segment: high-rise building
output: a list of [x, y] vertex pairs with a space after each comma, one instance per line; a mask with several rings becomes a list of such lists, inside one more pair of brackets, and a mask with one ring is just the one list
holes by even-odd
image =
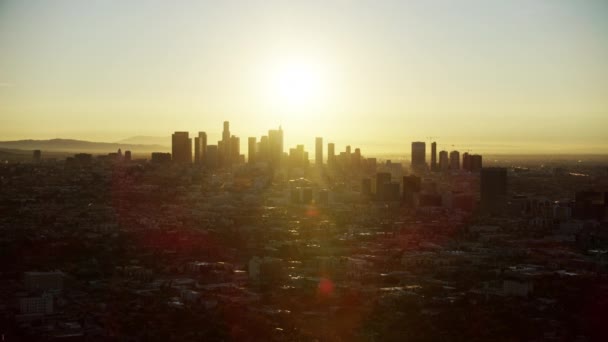
[[482, 212], [488, 214], [495, 214], [495, 215], [504, 213], [506, 208], [507, 196], [507, 172], [506, 168], [491, 167], [491, 168], [481, 168], [480, 185], [480, 204]]
[[256, 137], [249, 137], [248, 140], [248, 163], [251, 164], [255, 163], [256, 161], [256, 145], [257, 145], [256, 141]]
[[448, 170], [449, 168], [449, 163], [448, 152], [444, 150], [443, 150], [439, 152], [439, 168], [443, 171]]
[[451, 151], [450, 154], [450, 169], [453, 170], [459, 170], [460, 168], [460, 155], [459, 151]]
[[234, 135], [232, 135], [230, 139], [231, 153], [231, 158], [230, 158], [232, 162], [238, 162], [240, 157], [240, 138]]
[[232, 149], [231, 142], [230, 125], [229, 121], [224, 121], [223, 126], [222, 138], [222, 142], [221, 146], [218, 142], [218, 150], [221, 154], [220, 159], [223, 164], [228, 165], [231, 163], [232, 157]]
[[192, 140], [189, 136], [189, 132], [175, 132], [172, 136], [172, 154], [173, 162], [183, 164], [188, 164], [192, 163]]
[[283, 153], [283, 131], [281, 127], [277, 130], [269, 130], [268, 134], [269, 150], [269, 159], [272, 165], [277, 166], [280, 164]]
[[471, 160], [470, 156], [468, 152], [464, 152], [462, 158], [462, 169], [467, 171], [471, 171]]
[[403, 176], [403, 201], [410, 205], [414, 205], [414, 196], [421, 191], [421, 178], [415, 175]]
[[214, 169], [218, 167], [219, 165], [219, 157], [220, 159], [218, 145], [208, 145], [206, 151], [206, 164], [209, 168]]
[[436, 171], [437, 169], [437, 152], [436, 148], [437, 146], [436, 142], [432, 142], [431, 147], [431, 169], [432, 171]]
[[124, 154], [124, 160], [127, 161], [131, 161], [132, 157], [131, 151], [130, 150], [126, 150]]
[[316, 137], [315, 142], [315, 162], [316, 166], [322, 166], [323, 164], [323, 141], [322, 137]]
[[351, 158], [352, 165], [355, 170], [359, 170], [359, 169], [361, 165], [361, 153], [360, 148], [355, 148], [355, 151]]
[[205, 132], [198, 132], [198, 136], [196, 138], [195, 136], [194, 147], [194, 157], [195, 163], [199, 164], [204, 163], [206, 149], [207, 143], [207, 137]]
[[425, 155], [426, 151], [426, 147], [425, 142], [412, 142], [411, 147], [411, 167], [414, 169], [422, 169], [426, 167], [426, 157]]
[[328, 143], [327, 147], [328, 149], [327, 163], [329, 168], [331, 168], [335, 167], [335, 144], [333, 143]]
[[403, 179], [403, 192], [406, 193], [413, 193], [420, 192], [421, 190], [421, 186], [422, 182], [420, 177], [413, 175], [409, 175], [411, 176], [404, 176]]
[[201, 156], [201, 151], [200, 136], [199, 138], [198, 136], [194, 138], [194, 163], [196, 164], [200, 164], [201, 162], [200, 154]]
[[479, 172], [482, 168], [482, 156], [480, 155], [475, 154], [470, 156], [470, 171], [473, 172]]
[[269, 140], [268, 136], [262, 136], [259, 143], [258, 154], [258, 158], [256, 158], [260, 161], [269, 162], [270, 156], [270, 149]]

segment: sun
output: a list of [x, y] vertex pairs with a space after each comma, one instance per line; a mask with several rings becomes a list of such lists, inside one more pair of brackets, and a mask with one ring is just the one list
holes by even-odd
[[303, 61], [290, 61], [274, 66], [270, 77], [269, 92], [272, 102], [279, 106], [285, 110], [310, 108], [322, 105], [327, 95], [327, 82], [323, 68], [319, 64]]

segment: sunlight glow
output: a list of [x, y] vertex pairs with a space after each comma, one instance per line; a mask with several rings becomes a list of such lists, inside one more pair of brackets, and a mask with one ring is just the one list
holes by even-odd
[[315, 107], [321, 105], [327, 96], [327, 81], [326, 76], [320, 65], [302, 61], [292, 61], [278, 65], [272, 72], [270, 76], [269, 93], [271, 101], [276, 105], [285, 110], [300, 109], [304, 107]]

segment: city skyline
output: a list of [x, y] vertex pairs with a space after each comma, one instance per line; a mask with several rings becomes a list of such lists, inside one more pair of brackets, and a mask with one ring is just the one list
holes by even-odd
[[357, 144], [372, 153], [399, 153], [408, 149], [407, 141], [429, 141], [429, 135], [465, 150], [513, 153], [606, 153], [608, 149], [602, 128], [606, 126], [607, 58], [605, 3], [598, 1], [575, 3], [563, 1], [540, 1], [525, 5], [488, 1], [409, 3], [385, 2], [375, 7], [363, 2], [337, 2], [332, 4], [280, 2], [257, 2], [218, 4], [201, 3], [159, 4], [150, 7], [137, 3], [87, 2], [64, 1], [32, 4], [7, 1], [0, 5], [0, 46], [7, 47], [0, 61], [0, 135], [3, 140], [69, 138], [96, 141], [115, 141], [133, 136], [163, 136], [170, 132], [214, 125], [221, 120], [247, 123], [238, 128], [242, 136], [257, 136], [268, 127], [284, 127], [287, 146], [303, 143], [312, 152], [316, 135], [336, 142]]

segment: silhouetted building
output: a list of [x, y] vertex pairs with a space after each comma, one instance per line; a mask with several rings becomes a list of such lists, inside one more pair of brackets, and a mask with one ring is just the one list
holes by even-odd
[[151, 157], [151, 162], [157, 164], [162, 164], [171, 162], [172, 158], [171, 157], [171, 153], [157, 152], [152, 152]]
[[230, 158], [232, 162], [238, 162], [240, 158], [240, 138], [236, 136], [232, 135], [230, 139], [231, 143], [230, 142], [231, 147], [230, 148], [231, 154], [231, 158]]
[[412, 142], [411, 147], [411, 168], [419, 170], [426, 168], [426, 159], [425, 155], [426, 151], [426, 147], [425, 142]]
[[269, 148], [270, 156], [270, 162], [275, 166], [279, 166], [280, 162], [283, 155], [283, 131], [281, 127], [277, 130], [269, 130], [268, 135]]
[[448, 152], [443, 150], [439, 152], [439, 168], [443, 171], [445, 171], [449, 169], [449, 165]]
[[174, 162], [182, 164], [188, 164], [192, 163], [192, 140], [189, 136], [189, 132], [175, 132], [172, 136], [172, 157]]
[[258, 150], [257, 160], [260, 161], [269, 162], [270, 158], [270, 148], [268, 136], [262, 136], [259, 143]]
[[256, 141], [256, 137], [249, 137], [248, 140], [248, 163], [251, 164], [255, 163], [256, 161], [256, 148], [257, 144]]
[[132, 154], [130, 150], [126, 150], [124, 154], [124, 160], [127, 161], [131, 161], [132, 159]]
[[219, 152], [218, 145], [209, 145], [207, 146], [206, 155], [206, 164], [209, 168], [214, 169], [218, 167], [220, 158]]
[[403, 176], [403, 201], [410, 205], [413, 205], [415, 195], [421, 191], [421, 178], [415, 175]]
[[229, 164], [232, 158], [231, 143], [231, 136], [229, 126], [230, 126], [229, 121], [224, 121], [223, 125], [222, 140], [221, 144], [218, 143], [218, 150], [222, 154], [220, 158], [224, 164]]
[[454, 151], [450, 152], [450, 169], [453, 170], [459, 170], [460, 168], [460, 155], [459, 151]]
[[331, 168], [335, 167], [335, 162], [336, 158], [335, 153], [335, 144], [333, 143], [328, 143], [327, 147], [328, 149], [327, 163], [329, 168]]
[[34, 150], [33, 153], [33, 161], [36, 162], [40, 162], [41, 160], [41, 150]]
[[289, 167], [292, 168], [303, 168], [307, 166], [308, 164], [308, 154], [304, 149], [304, 145], [300, 145], [302, 144], [296, 146], [296, 148], [291, 148], [289, 154]]
[[498, 215], [505, 212], [507, 199], [507, 168], [490, 167], [492, 168], [481, 168], [480, 185], [480, 205], [482, 213]]
[[380, 185], [382, 186], [381, 197], [380, 201], [399, 201], [400, 195], [400, 184], [397, 182], [390, 182]]
[[358, 171], [361, 165], [361, 152], [359, 148], [356, 148], [351, 158], [351, 164], [353, 168], [357, 171]]
[[207, 144], [207, 136], [205, 132], [199, 132], [197, 137], [195, 137], [195, 143], [194, 141], [195, 149], [194, 147], [195, 153], [195, 163], [200, 164], [204, 164], [206, 150]]
[[387, 188], [383, 185], [390, 183], [391, 181], [391, 174], [387, 172], [379, 172], [376, 176], [376, 199], [379, 201], [383, 201], [387, 200], [388, 196], [386, 192]]
[[470, 171], [473, 172], [477, 172], [481, 171], [482, 167], [482, 156], [480, 155], [475, 154], [470, 156]]
[[465, 152], [462, 157], [462, 169], [467, 171], [471, 171], [471, 161], [470, 156], [468, 152]]
[[436, 142], [432, 142], [431, 147], [431, 169], [432, 171], [436, 171], [437, 169], [437, 149], [436, 151], [437, 146]]
[[317, 137], [315, 140], [315, 162], [316, 166], [322, 166], [323, 164], [323, 141], [322, 137]]

